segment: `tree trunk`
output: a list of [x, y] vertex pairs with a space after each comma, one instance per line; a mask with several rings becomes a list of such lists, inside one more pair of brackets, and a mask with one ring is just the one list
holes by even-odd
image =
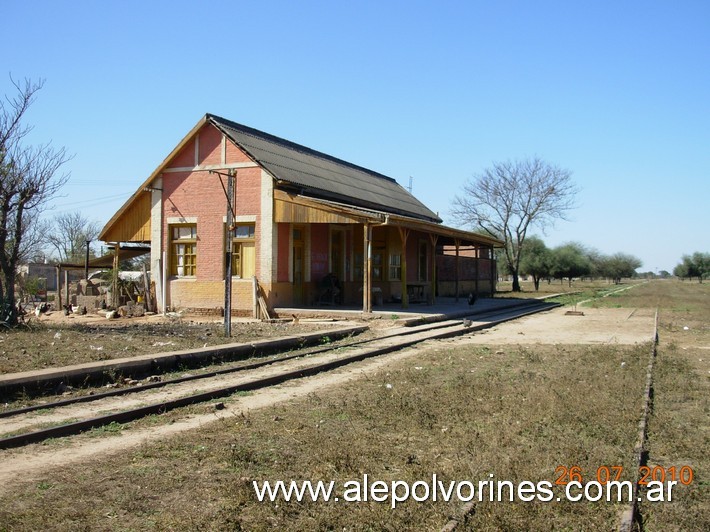
[[15, 306], [15, 291], [14, 287], [15, 281], [15, 273], [12, 271], [9, 275], [5, 272], [5, 298], [1, 300], [2, 307], [2, 321], [4, 321], [6, 325], [13, 327], [17, 325], [17, 310]]
[[521, 292], [521, 289], [519, 279], [517, 272], [516, 272], [514, 273], [513, 274], [513, 278], [512, 291], [515, 292]]
[[539, 289], [540, 277], [536, 276], [533, 276], [534, 286], [535, 291], [539, 291]]

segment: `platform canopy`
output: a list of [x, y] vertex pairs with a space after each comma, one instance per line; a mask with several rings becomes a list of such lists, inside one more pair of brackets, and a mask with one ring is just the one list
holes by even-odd
[[[121, 245], [119, 248], [119, 260], [130, 260], [144, 255], [150, 253], [150, 246]], [[106, 268], [112, 268], [115, 256], [115, 253], [112, 251], [102, 256], [90, 259], [88, 264], [89, 269]], [[56, 265], [61, 269], [70, 270], [82, 270], [86, 267], [85, 263], [60, 263]], [[115, 246], [109, 246], [108, 250], [115, 250]]]

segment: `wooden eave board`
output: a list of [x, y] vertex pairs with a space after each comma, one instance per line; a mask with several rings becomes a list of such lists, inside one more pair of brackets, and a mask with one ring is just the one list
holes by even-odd
[[326, 223], [349, 224], [361, 224], [367, 221], [367, 216], [358, 215], [345, 208], [338, 208], [337, 206], [327, 205], [298, 196], [289, 194], [284, 191], [276, 189], [274, 193], [274, 221], [278, 223]]
[[100, 236], [100, 240], [107, 242], [150, 242], [151, 238], [151, 193], [140, 190], [140, 193], [136, 194], [126, 208], [119, 212], [117, 217], [113, 219], [111, 224], [106, 226]]
[[373, 211], [366, 211], [359, 208], [342, 205], [326, 200], [322, 200], [288, 193], [282, 190], [276, 189], [274, 193], [275, 206], [274, 211], [274, 221], [286, 223], [349, 223], [362, 224], [367, 223], [382, 224], [387, 220], [386, 224], [395, 227], [402, 227], [426, 233], [436, 234], [453, 240], [458, 239], [463, 244], [473, 244], [477, 246], [500, 247], [504, 244], [500, 241], [477, 233], [460, 230], [431, 222]]

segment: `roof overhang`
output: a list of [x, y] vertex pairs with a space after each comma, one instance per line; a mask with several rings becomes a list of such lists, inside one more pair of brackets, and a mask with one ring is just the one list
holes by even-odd
[[446, 240], [442, 244], [450, 243], [454, 244], [482, 246], [496, 248], [505, 245], [502, 241], [488, 236], [414, 218], [373, 210], [366, 209], [332, 201], [302, 195], [290, 194], [281, 190], [274, 190], [274, 201], [291, 204], [291, 209], [279, 208], [275, 209], [275, 222], [298, 223], [353, 223], [400, 227], [436, 235]]
[[[136, 258], [151, 252], [150, 246], [126, 246], [120, 245], [118, 251], [118, 256], [120, 260], [127, 260]], [[102, 256], [90, 259], [88, 263], [89, 269], [104, 268], [112, 268], [115, 256], [115, 252], [113, 252]], [[85, 269], [86, 264], [68, 263], [59, 263], [56, 266], [62, 269], [73, 270]], [[109, 246], [109, 249], [115, 250], [115, 246]]]

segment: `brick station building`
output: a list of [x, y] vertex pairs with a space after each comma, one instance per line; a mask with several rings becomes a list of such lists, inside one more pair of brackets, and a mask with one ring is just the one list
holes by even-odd
[[[413, 302], [432, 303], [436, 296], [456, 296], [473, 292], [484, 295], [495, 292], [496, 269], [492, 249], [502, 244], [496, 239], [442, 225], [440, 218], [392, 178], [280, 138], [207, 113], [104, 226], [99, 238], [120, 250], [123, 243], [150, 244], [150, 271], [159, 311], [183, 309], [220, 312], [224, 308], [228, 252], [231, 252], [231, 308], [236, 314], [251, 315], [255, 309], [255, 283], [260, 287], [268, 308], [335, 304], [361, 306], [366, 313], [382, 302], [398, 302], [405, 308]], [[338, 280], [337, 298], [326, 296], [330, 273]]]

